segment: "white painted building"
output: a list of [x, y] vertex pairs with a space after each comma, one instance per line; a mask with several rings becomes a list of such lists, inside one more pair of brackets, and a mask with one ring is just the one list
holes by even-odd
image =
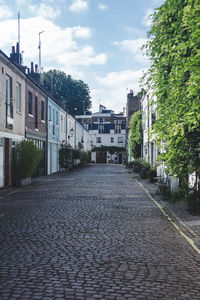
[[25, 133], [25, 74], [17, 67], [11, 61], [1, 50], [0, 53], [0, 187], [7, 186], [11, 185], [11, 170], [12, 148], [16, 143], [24, 139]]
[[157, 176], [159, 177], [170, 186], [171, 191], [174, 191], [178, 189], [179, 183], [178, 179], [174, 176], [169, 176], [166, 172], [166, 168], [165, 164], [161, 161], [159, 161], [158, 157], [160, 153], [160, 151], [164, 151], [156, 145], [155, 137], [156, 136], [151, 134], [152, 127], [156, 119], [156, 111], [155, 96], [153, 95], [153, 91], [148, 91], [141, 99], [142, 122], [143, 135], [142, 154], [143, 158], [150, 164], [151, 168], [156, 168], [157, 172]]
[[80, 148], [79, 147], [79, 145], [82, 145], [84, 151], [88, 151], [88, 130], [87, 130], [77, 121], [75, 121], [75, 129], [76, 145], [76, 149]]
[[64, 144], [67, 143], [67, 114], [60, 106], [60, 116], [59, 133], [59, 140], [60, 144]]
[[75, 119], [69, 114], [67, 114], [67, 144], [69, 144], [73, 147], [71, 148], [75, 148], [75, 142], [76, 138], [75, 133]]
[[[114, 114], [113, 110], [107, 110], [104, 106], [100, 105], [99, 112], [91, 114], [87, 113], [84, 115], [76, 116], [76, 118], [80, 123], [83, 126], [89, 131], [89, 137], [88, 150], [91, 151], [91, 161], [97, 163], [123, 163], [124, 161], [125, 150], [126, 140], [126, 117], [123, 113], [119, 114]], [[106, 147], [110, 147], [110, 152]], [[120, 150], [114, 149], [116, 146]], [[111, 147], [114, 147], [112, 152]], [[101, 146], [105, 148], [100, 149]], [[96, 151], [93, 150], [96, 149]]]

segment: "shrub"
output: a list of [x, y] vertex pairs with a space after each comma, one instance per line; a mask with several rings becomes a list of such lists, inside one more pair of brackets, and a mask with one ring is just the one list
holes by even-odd
[[149, 162], [148, 164], [146, 161], [144, 161], [141, 166], [141, 171], [140, 169], [139, 176], [143, 179], [147, 179], [148, 177], [148, 172], [150, 168]]
[[25, 178], [30, 177], [35, 173], [40, 158], [42, 154], [42, 150], [38, 149], [36, 145], [31, 141], [24, 140], [17, 144], [16, 146], [13, 150], [13, 178], [15, 185], [18, 179], [20, 179], [20, 180]]
[[200, 215], [200, 192], [196, 191], [198, 190], [193, 190], [188, 196], [188, 209], [191, 214], [196, 215]]
[[71, 146], [72, 145], [66, 144], [62, 144], [60, 149], [59, 152], [59, 161], [61, 168], [63, 168], [67, 170], [67, 169], [71, 169], [73, 164], [72, 163], [73, 150]]
[[88, 152], [82, 151], [80, 154], [80, 162], [81, 160], [80, 164], [82, 168], [83, 167], [87, 165], [90, 161], [90, 156]]
[[154, 179], [157, 175], [156, 168], [152, 168], [148, 170], [150, 171], [147, 172], [147, 177], [148, 175], [149, 182], [154, 183], [155, 181], [155, 179]]
[[147, 172], [149, 171], [150, 167], [149, 163], [147, 162], [142, 158], [137, 158], [139, 159], [135, 159], [135, 161], [133, 163], [133, 171], [135, 171], [135, 172], [140, 174], [138, 175], [142, 178], [147, 178]]

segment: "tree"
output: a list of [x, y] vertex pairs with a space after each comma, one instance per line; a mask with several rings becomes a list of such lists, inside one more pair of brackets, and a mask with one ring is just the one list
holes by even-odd
[[156, 135], [158, 144], [163, 145], [163, 150], [162, 158], [165, 162], [169, 174], [178, 176], [180, 178], [186, 178], [188, 173], [196, 172], [198, 178], [200, 171], [200, 89], [199, 81], [200, 75], [200, 11], [199, 0], [166, 0], [164, 4], [153, 13], [153, 24], [148, 34], [149, 40], [146, 45], [147, 54], [151, 59], [152, 64], [147, 74], [147, 85], [152, 87], [155, 92], [156, 97], [157, 117], [153, 131]]
[[130, 150], [132, 156], [136, 159], [141, 157], [141, 152], [142, 134], [142, 115], [141, 111], [138, 111], [134, 113], [131, 118], [129, 128], [130, 126], [129, 133], [129, 139], [128, 143]]
[[45, 84], [51, 92], [53, 97], [57, 100], [60, 105], [62, 105], [65, 110], [72, 115], [76, 115], [83, 114], [87, 110], [91, 108], [91, 100], [90, 91], [88, 85], [81, 80], [76, 80], [71, 77], [71, 75], [67, 75], [63, 72], [55, 69], [43, 73], [43, 80]]

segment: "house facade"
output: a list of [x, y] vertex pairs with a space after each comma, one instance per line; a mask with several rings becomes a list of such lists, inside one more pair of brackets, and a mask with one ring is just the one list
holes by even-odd
[[[140, 110], [140, 99], [139, 97], [134, 95], [133, 90], [129, 90], [131, 91], [127, 94], [126, 111], [126, 120], [127, 126], [126, 137], [126, 141], [128, 141], [129, 137], [129, 126], [132, 115], [139, 110]], [[131, 152], [128, 143], [126, 143], [126, 155], [127, 163], [130, 163], [133, 159], [131, 156]]]
[[67, 143], [73, 148], [75, 148], [76, 143], [75, 124], [76, 121], [75, 120], [70, 114], [67, 114]]
[[142, 148], [142, 157], [150, 164], [151, 168], [156, 168], [157, 174], [157, 176], [169, 186], [171, 191], [174, 191], [178, 189], [179, 183], [178, 179], [174, 176], [171, 176], [167, 175], [166, 171], [166, 167], [164, 163], [164, 162], [159, 160], [159, 155], [163, 150], [156, 143], [156, 139], [155, 135], [150, 134], [156, 119], [156, 110], [155, 97], [153, 93], [154, 92], [150, 90], [146, 93], [145, 93], [141, 99], [142, 122], [143, 141]]
[[107, 110], [105, 106], [99, 105], [99, 112], [91, 114], [88, 113], [80, 116], [76, 116], [76, 118], [83, 127], [88, 130], [89, 134], [88, 139], [88, 150], [91, 151], [91, 161], [97, 163], [124, 163], [124, 159], [126, 140], [126, 118], [124, 114], [116, 114], [111, 110]]
[[59, 129], [60, 123], [60, 107], [54, 100], [49, 97], [48, 96], [47, 108], [48, 112], [47, 115], [47, 119], [48, 129], [47, 127], [48, 135], [48, 162], [47, 173], [50, 174], [54, 173], [59, 171], [59, 155], [60, 139], [59, 135], [60, 131]]
[[0, 52], [0, 117], [0, 183], [0, 187], [6, 186], [10, 186], [12, 183], [11, 165], [12, 161], [12, 149], [15, 145], [17, 143], [24, 139], [25, 133], [25, 74], [14, 64], [10, 60], [1, 50]]
[[42, 150], [42, 154], [35, 174], [33, 175], [37, 177], [39, 176], [43, 176], [47, 174], [47, 131], [46, 116], [47, 96], [45, 92], [41, 88], [37, 82], [33, 78], [32, 80], [34, 74], [33, 65], [31, 67], [31, 72], [26, 77], [26, 90], [25, 95], [26, 99], [25, 110], [25, 136], [27, 140], [31, 140], [38, 148]]

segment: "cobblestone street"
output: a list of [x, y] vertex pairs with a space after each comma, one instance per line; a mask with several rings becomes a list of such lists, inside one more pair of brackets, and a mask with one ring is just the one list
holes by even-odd
[[1, 286], [0, 299], [39, 299], [43, 300], [64, 299], [155, 299], [200, 299], [200, 256], [171, 224], [137, 182], [132, 177], [123, 166], [115, 165], [98, 165], [75, 171], [71, 173], [54, 175], [37, 181], [32, 185], [0, 197], [0, 224], [1, 228], [0, 269]]

